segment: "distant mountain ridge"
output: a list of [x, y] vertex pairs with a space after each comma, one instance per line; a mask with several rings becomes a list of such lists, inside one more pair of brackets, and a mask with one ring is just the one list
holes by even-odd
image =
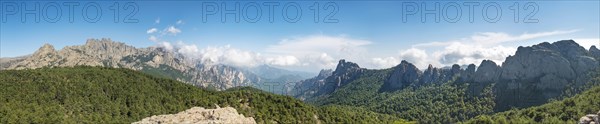
[[[170, 78], [195, 85], [196, 86], [209, 88], [219, 90], [223, 90], [240, 86], [255, 86], [260, 87], [261, 83], [268, 79], [242, 68], [218, 64], [204, 64], [172, 51], [167, 50], [161, 47], [136, 48], [122, 43], [103, 38], [104, 39], [88, 39], [84, 45], [74, 46], [67, 46], [60, 50], [56, 50], [52, 45], [46, 44], [41, 47], [32, 55], [18, 58], [4, 58], [0, 61], [1, 69], [31, 69], [45, 67], [70, 67], [79, 65], [98, 66], [121, 68], [126, 68], [144, 72], [157, 76]], [[281, 80], [286, 80], [297, 77], [281, 77]], [[302, 74], [290, 71], [282, 74]], [[294, 82], [301, 79], [293, 79]]]

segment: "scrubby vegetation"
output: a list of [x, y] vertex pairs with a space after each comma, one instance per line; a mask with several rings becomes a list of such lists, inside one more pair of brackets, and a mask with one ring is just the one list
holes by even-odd
[[600, 86], [595, 86], [584, 92], [573, 97], [564, 99], [559, 101], [552, 101], [549, 103], [539, 106], [532, 107], [523, 109], [515, 109], [490, 115], [482, 115], [468, 121], [467, 123], [472, 123], [476, 124], [485, 123], [553, 123], [551, 124], [560, 123], [575, 123], [579, 118], [588, 114], [597, 113], [600, 109]]
[[0, 72], [0, 123], [130, 123], [152, 115], [176, 113], [196, 106], [211, 108], [218, 106], [231, 106], [235, 108], [242, 114], [253, 117], [260, 123], [353, 123], [357, 122], [370, 123], [380, 123], [405, 122], [393, 116], [381, 114], [358, 108], [342, 106], [334, 106], [316, 107], [302, 102], [291, 97], [272, 94], [248, 87], [236, 88], [225, 91], [215, 91], [203, 89], [169, 79], [157, 77], [127, 69], [118, 69], [99, 67], [75, 67], [73, 68], [45, 68], [30, 70], [4, 70]]

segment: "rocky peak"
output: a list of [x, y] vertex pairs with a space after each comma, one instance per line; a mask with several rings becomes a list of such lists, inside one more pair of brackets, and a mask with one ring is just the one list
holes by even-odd
[[501, 68], [494, 62], [490, 60], [483, 60], [480, 65], [477, 69], [474, 76], [474, 81], [477, 82], [481, 82], [490, 83], [496, 81], [500, 75]]
[[171, 123], [200, 124], [226, 123], [252, 124], [256, 123], [253, 117], [246, 117], [243, 115], [238, 113], [236, 109], [231, 107], [220, 108], [212, 109], [205, 109], [201, 107], [195, 107], [176, 114], [160, 115], [156, 115], [142, 119], [141, 121], [135, 122], [132, 124], [139, 124], [162, 123]]
[[589, 52], [591, 56], [597, 59], [600, 59], [600, 50], [594, 45], [590, 47]]
[[574, 41], [572, 40], [563, 40], [552, 43], [552, 45], [557, 47], [559, 52], [568, 58], [575, 58], [579, 56], [586, 55], [587, 51], [581, 46]]
[[47, 43], [44, 44], [44, 45], [37, 50], [34, 54], [35, 55], [45, 55], [50, 53], [54, 53], [56, 52], [55, 48], [51, 45]]
[[460, 73], [461, 69], [461, 67], [457, 64], [453, 64], [452, 69], [451, 67], [451, 72], [452, 74], [456, 74]]
[[461, 76], [460, 81], [463, 82], [471, 82], [473, 80], [476, 69], [476, 66], [473, 64], [469, 64], [466, 69], [462, 72], [460, 76]]
[[394, 91], [408, 86], [414, 83], [418, 82], [419, 77], [421, 77], [422, 73], [416, 66], [411, 63], [408, 62], [403, 60], [400, 64], [394, 67], [394, 71], [392, 72], [390, 76], [384, 83], [384, 85], [380, 91]]
[[335, 71], [332, 72], [331, 76], [328, 76], [325, 80], [325, 84], [323, 84], [322, 88], [317, 91], [317, 94], [326, 94], [334, 91], [338, 88], [345, 85], [346, 84], [359, 77], [366, 69], [362, 68], [359, 67], [358, 64], [341, 59], [338, 64], [335, 70]]
[[344, 73], [350, 70], [353, 70], [360, 69], [360, 66], [359, 68], [358, 64], [351, 62], [347, 62], [343, 59], [341, 59], [338, 64], [335, 71], [333, 72], [336, 73]]

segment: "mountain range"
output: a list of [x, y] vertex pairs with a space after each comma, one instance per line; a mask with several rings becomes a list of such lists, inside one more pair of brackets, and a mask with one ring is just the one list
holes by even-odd
[[[400, 114], [414, 108], [396, 108], [403, 105], [398, 102], [407, 102], [410, 98], [403, 97], [428, 88], [443, 89], [447, 83], [455, 87], [466, 86], [462, 89], [458, 88], [453, 90], [464, 90], [464, 94], [458, 96], [462, 99], [471, 99], [475, 96], [490, 95], [494, 100], [492, 109], [485, 113], [506, 111], [512, 108], [522, 108], [544, 104], [551, 100], [564, 98], [572, 96], [590, 87], [598, 85], [598, 81], [591, 81], [592, 77], [596, 76], [598, 72], [600, 50], [593, 46], [587, 50], [572, 40], [562, 40], [552, 43], [544, 42], [536, 45], [518, 48], [515, 54], [508, 57], [503, 63], [499, 64], [489, 60], [483, 60], [479, 66], [471, 64], [464, 68], [456, 64], [449, 68], [438, 68], [431, 66], [422, 71], [409, 62], [403, 61], [395, 67], [384, 69], [371, 69], [361, 68], [358, 64], [341, 59], [333, 72], [323, 71], [316, 77], [299, 82], [289, 94], [304, 101], [320, 105], [327, 105], [334, 104], [363, 106], [377, 112], [392, 114]], [[386, 111], [384, 107], [395, 107], [392, 111]], [[391, 101], [395, 101], [388, 104], [397, 104], [390, 106], [382, 105]], [[403, 98], [405, 100], [393, 100], [397, 97]]]
[[245, 86], [266, 87], [263, 85], [273, 85], [264, 82], [295, 82], [313, 75], [307, 72], [291, 71], [286, 70], [264, 65], [249, 68], [237, 67], [219, 64], [207, 64], [187, 57], [176, 52], [159, 47], [137, 48], [125, 44], [120, 42], [116, 42], [109, 39], [104, 38], [102, 39], [88, 39], [84, 45], [74, 46], [67, 46], [58, 51], [51, 44], [45, 44], [34, 53], [23, 57], [7, 58], [0, 59], [0, 70], [13, 69], [32, 69], [46, 67], [69, 67], [81, 65], [126, 68], [145, 72], [156, 76], [165, 77], [192, 84], [196, 86], [209, 88], [217, 90], [223, 90], [240, 86]]

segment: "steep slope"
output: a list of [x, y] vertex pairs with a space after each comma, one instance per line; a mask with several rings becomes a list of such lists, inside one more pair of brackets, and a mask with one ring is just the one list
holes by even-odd
[[[353, 108], [335, 109], [316, 107], [304, 103], [291, 97], [277, 95], [247, 87], [234, 88], [224, 91], [212, 91], [199, 88], [170, 79], [153, 77], [153, 76], [128, 69], [117, 69], [102, 67], [76, 67], [72, 68], [43, 68], [28, 70], [0, 70], [0, 123], [128, 123], [140, 120], [145, 117], [155, 115], [176, 113], [194, 107], [215, 108], [215, 105], [225, 107], [229, 106], [235, 108], [240, 113], [247, 117], [252, 117], [259, 123], [333, 123], [332, 121], [343, 123], [361, 122], [368, 123], [388, 123], [398, 119], [391, 116]], [[353, 113], [340, 115], [336, 113]]]
[[115, 42], [110, 39], [88, 39], [85, 45], [75, 46], [67, 46], [60, 50], [56, 50], [52, 45], [46, 44], [40, 48], [33, 54], [23, 59], [18, 59], [2, 69], [31, 69], [45, 67], [70, 67], [79, 65], [98, 66], [121, 68], [125, 68], [142, 71], [154, 75], [174, 79], [201, 87], [208, 87], [221, 90], [239, 86], [251, 86], [261, 82], [261, 78], [254, 74], [237, 68], [224, 65], [211, 65], [203, 64], [179, 54], [176, 52], [159, 47], [137, 48], [119, 42]]

